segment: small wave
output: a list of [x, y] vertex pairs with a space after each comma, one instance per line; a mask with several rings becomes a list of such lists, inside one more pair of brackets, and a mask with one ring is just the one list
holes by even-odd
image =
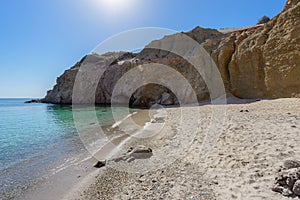
[[128, 115], [124, 118], [118, 121], [111, 126], [112, 130], [113, 129], [119, 126], [126, 120], [136, 114], [138, 113], [136, 112], [134, 112]]
[[75, 166], [88, 160], [92, 158], [92, 156], [82, 156], [85, 158], [75, 157], [74, 157], [66, 159], [66, 162], [62, 164], [54, 169], [52, 171], [51, 175], [54, 175], [72, 166]]

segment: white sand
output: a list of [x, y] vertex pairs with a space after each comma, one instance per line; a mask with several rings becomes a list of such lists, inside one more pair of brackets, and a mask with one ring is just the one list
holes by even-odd
[[[276, 171], [283, 162], [288, 159], [300, 159], [300, 99], [287, 99], [265, 100], [249, 103], [231, 97], [230, 102], [240, 103], [226, 105], [226, 120], [224, 126], [224, 131], [212, 136], [213, 140], [205, 140], [206, 133], [210, 133], [211, 110], [222, 107], [222, 105], [204, 105], [199, 107], [167, 108], [168, 115], [162, 129], [151, 140], [143, 139], [138, 139], [133, 142], [124, 145], [120, 150], [120, 154], [130, 146], [141, 143], [152, 148], [154, 156], [145, 160], [136, 160], [130, 163], [124, 162], [116, 163], [112, 162], [106, 167], [100, 169], [98, 174], [94, 174], [92, 183], [82, 182], [80, 189], [73, 190], [68, 199], [200, 199], [270, 199], [274, 200], [288, 199], [272, 191], [271, 187], [274, 181]], [[189, 118], [184, 127], [180, 127], [181, 111], [189, 114]], [[208, 156], [203, 156], [203, 144], [204, 140], [207, 147], [211, 146]], [[145, 174], [133, 173], [133, 169]], [[193, 128], [185, 128], [188, 126]]]
[[[213, 187], [218, 199], [286, 199], [280, 195], [271, 191], [271, 189], [274, 179], [276, 170], [283, 164], [284, 160], [291, 159], [300, 159], [300, 99], [280, 99], [276, 100], [269, 100], [257, 102], [249, 104], [233, 105], [228, 105], [228, 110], [226, 127], [226, 131], [223, 133], [213, 151], [202, 164], [196, 160], [196, 154], [192, 153], [186, 160], [196, 163], [203, 168], [205, 172], [204, 176], [209, 179], [214, 179], [219, 183]], [[249, 112], [240, 112], [240, 110], [249, 110]], [[193, 148], [197, 145], [196, 143]]]

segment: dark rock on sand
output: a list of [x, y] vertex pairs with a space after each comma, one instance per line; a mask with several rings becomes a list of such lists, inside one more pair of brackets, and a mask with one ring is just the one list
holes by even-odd
[[240, 110], [240, 112], [249, 112], [249, 110]]
[[100, 168], [105, 166], [106, 165], [106, 161], [97, 161], [97, 163], [93, 166], [96, 168]]

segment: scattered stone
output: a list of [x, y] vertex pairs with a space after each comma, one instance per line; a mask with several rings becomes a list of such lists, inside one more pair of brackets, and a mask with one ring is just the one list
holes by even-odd
[[146, 181], [146, 178], [142, 176], [143, 177], [141, 177], [137, 180], [141, 183]]
[[281, 186], [279, 186], [281, 185], [277, 183], [273, 186], [272, 190], [275, 192], [282, 193], [284, 188]]
[[240, 110], [240, 112], [249, 112], [249, 110]]
[[106, 165], [106, 161], [97, 161], [95, 165], [94, 163], [94, 167], [96, 168], [100, 168], [105, 166]]
[[158, 118], [154, 118], [151, 122], [152, 123], [164, 123], [165, 122], [165, 118], [163, 117], [156, 117]]
[[125, 155], [114, 159], [112, 160], [116, 162], [123, 161], [131, 162], [137, 159], [147, 159], [151, 157], [153, 155], [152, 150], [152, 149], [142, 145], [140, 145], [134, 148], [132, 147], [131, 146]]
[[219, 184], [217, 180], [213, 180], [212, 183], [216, 185], [218, 185]]
[[292, 160], [285, 160], [283, 168], [280, 169], [282, 170], [278, 170], [277, 175], [275, 178], [275, 183], [272, 189], [275, 192], [281, 193], [284, 196], [290, 197], [295, 196], [299, 196], [300, 198], [300, 161]]
[[290, 160], [286, 160], [284, 163], [284, 168], [286, 169], [299, 168], [300, 166], [300, 161]]
[[286, 188], [284, 188], [282, 192], [282, 195], [285, 196], [292, 196], [293, 194], [293, 193], [290, 189]]
[[129, 153], [135, 148], [131, 147], [130, 147], [127, 152], [128, 153]]
[[297, 180], [294, 185], [293, 188], [293, 193], [298, 196], [300, 196], [300, 180]]
[[129, 154], [129, 156], [131, 156], [135, 158], [148, 158], [152, 156], [153, 155], [152, 153], [152, 149], [142, 145], [140, 145], [138, 146], [132, 150]]

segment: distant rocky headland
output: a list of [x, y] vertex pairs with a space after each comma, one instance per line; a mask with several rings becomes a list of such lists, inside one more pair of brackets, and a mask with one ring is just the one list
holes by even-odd
[[[264, 24], [238, 29], [221, 29], [219, 30], [197, 27], [185, 34], [201, 44], [213, 59], [218, 67], [225, 85], [226, 92], [230, 93], [240, 98], [279, 98], [300, 97], [300, 4], [299, 0], [288, 0], [283, 11], [268, 22]], [[116, 53], [107, 53], [102, 55], [92, 54], [86, 56], [72, 67], [64, 72], [61, 76], [57, 78], [57, 82], [53, 89], [48, 91], [46, 96], [40, 101], [44, 103], [63, 104], [72, 104], [72, 98], [73, 86], [78, 70], [83, 62], [91, 64], [102, 69], [104, 73], [99, 82], [95, 96], [95, 103], [100, 104], [110, 104], [113, 88], [121, 76], [138, 64], [159, 63], [172, 67], [183, 75], [189, 82], [196, 93], [198, 100], [201, 101], [210, 99], [208, 89], [205, 83], [201, 77], [195, 70], [192, 65], [180, 57], [166, 51], [151, 49], [146, 47], [138, 54], [120, 52]], [[130, 106], [135, 106], [148, 107], [156, 103], [164, 105], [174, 105], [179, 103], [176, 97], [168, 88], [153, 84], [148, 84], [138, 89], [132, 96], [129, 101]], [[153, 42], [157, 43], [172, 39], [172, 35]]]

